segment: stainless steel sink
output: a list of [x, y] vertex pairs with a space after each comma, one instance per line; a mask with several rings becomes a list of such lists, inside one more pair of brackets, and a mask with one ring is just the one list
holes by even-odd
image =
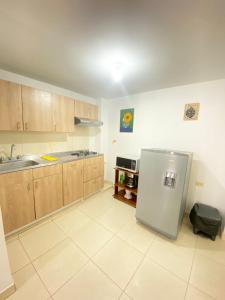
[[39, 163], [35, 161], [31, 160], [22, 160], [18, 161], [14, 161], [8, 162], [1, 164], [0, 165], [0, 172], [7, 171], [15, 170], [33, 166], [38, 165], [39, 165]]

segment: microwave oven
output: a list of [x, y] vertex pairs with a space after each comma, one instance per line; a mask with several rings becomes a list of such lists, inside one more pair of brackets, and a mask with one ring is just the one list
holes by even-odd
[[126, 156], [117, 156], [116, 159], [116, 167], [129, 171], [135, 173], [139, 172], [140, 159], [136, 157]]

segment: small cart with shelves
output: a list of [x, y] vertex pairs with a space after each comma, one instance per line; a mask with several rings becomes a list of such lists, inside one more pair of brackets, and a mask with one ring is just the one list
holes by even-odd
[[[113, 197], [116, 199], [126, 203], [134, 207], [136, 207], [136, 203], [137, 199], [138, 188], [137, 183], [138, 185], [138, 179], [139, 173], [135, 173], [130, 171], [125, 170], [121, 168], [116, 167], [115, 169], [114, 167], [115, 173], [114, 193]], [[122, 171], [125, 175], [125, 178], [130, 175], [132, 174], [135, 178], [135, 187], [132, 188], [127, 186], [126, 183], [126, 178], [122, 184], [120, 181], [120, 174]], [[131, 199], [127, 199], [125, 196], [126, 192], [126, 190], [130, 192], [131, 196]]]

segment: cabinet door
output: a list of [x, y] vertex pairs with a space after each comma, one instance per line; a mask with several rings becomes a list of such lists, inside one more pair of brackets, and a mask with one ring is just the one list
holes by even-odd
[[98, 109], [97, 105], [89, 104], [88, 103], [89, 108], [88, 110], [89, 118], [93, 120], [98, 120]]
[[63, 185], [64, 201], [64, 205], [66, 205], [70, 203], [83, 197], [83, 160], [79, 160], [72, 162], [63, 164]]
[[74, 130], [74, 100], [68, 97], [61, 96], [55, 95], [54, 98], [54, 123], [55, 131], [58, 132], [73, 132]]
[[75, 116], [78, 117], [83, 118], [87, 118], [86, 103], [82, 101], [76, 100], [75, 101]]
[[35, 207], [36, 217], [37, 219], [42, 217], [62, 207], [63, 206], [62, 193], [62, 174], [53, 174], [55, 175], [48, 176], [34, 180], [34, 189]]
[[2, 80], [0, 80], [0, 130], [17, 131], [23, 131], [22, 116], [22, 111], [21, 90], [21, 85]]
[[84, 164], [84, 180], [85, 182], [101, 176], [102, 178], [104, 175], [104, 156], [96, 156], [98, 157], [93, 157], [85, 159]]
[[84, 183], [84, 198], [86, 198], [94, 193], [95, 193], [96, 189], [96, 181], [97, 180], [94, 179], [90, 180]]
[[98, 170], [97, 173], [98, 171], [98, 177], [104, 177], [104, 156], [102, 155], [97, 157], [96, 158], [96, 162]]
[[5, 233], [8, 233], [25, 225], [35, 220], [34, 201], [33, 193], [32, 170], [25, 170], [27, 171], [22, 171], [4, 174], [0, 175], [0, 203], [2, 211], [4, 227]]
[[53, 116], [53, 97], [51, 93], [44, 91], [32, 88], [33, 87], [22, 86], [22, 93], [23, 111], [24, 131], [33, 131], [46, 132], [50, 132], [54, 131]]
[[85, 182], [90, 180], [96, 177], [95, 175], [96, 171], [96, 169], [95, 158], [88, 158], [84, 160], [84, 180]]
[[77, 100], [75, 102], [75, 116], [82, 118], [86, 118], [96, 120], [98, 119], [98, 107], [95, 105], [85, 102]]
[[98, 106], [96, 105], [94, 105], [93, 110], [93, 118], [94, 120], [98, 120]]
[[84, 183], [84, 198], [86, 198], [91, 195], [102, 189], [104, 184], [103, 177], [97, 177], [97, 178], [90, 180]]
[[104, 186], [104, 181], [103, 177], [98, 177], [96, 180], [96, 191], [97, 191], [103, 188]]

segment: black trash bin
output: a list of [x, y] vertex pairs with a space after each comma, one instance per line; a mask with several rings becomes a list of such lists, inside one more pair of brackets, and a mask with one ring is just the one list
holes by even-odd
[[189, 217], [191, 222], [193, 226], [193, 231], [196, 235], [199, 232], [205, 233], [206, 235], [210, 236], [213, 241], [215, 240], [218, 233], [221, 227], [222, 222], [222, 218], [218, 210], [215, 208], [211, 206], [200, 203], [195, 203], [190, 213]]

